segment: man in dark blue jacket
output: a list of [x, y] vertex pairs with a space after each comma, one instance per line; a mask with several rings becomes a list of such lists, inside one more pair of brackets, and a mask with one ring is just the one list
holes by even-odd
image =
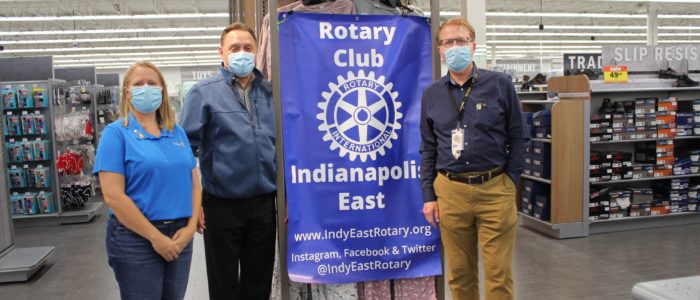
[[275, 205], [276, 177], [275, 152], [275, 115], [270, 82], [264, 80], [260, 71], [253, 67], [257, 44], [254, 31], [240, 22], [227, 26], [222, 33], [219, 53], [223, 61], [219, 74], [198, 83], [188, 92], [181, 116], [181, 124], [187, 134], [192, 145], [199, 148], [203, 190], [203, 208], [206, 224], [204, 239], [210, 299], [269, 299], [274, 260], [274, 246], [276, 226]]

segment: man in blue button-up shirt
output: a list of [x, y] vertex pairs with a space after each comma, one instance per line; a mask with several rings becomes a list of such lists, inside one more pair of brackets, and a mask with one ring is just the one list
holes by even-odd
[[517, 218], [515, 195], [522, 167], [526, 141], [519, 100], [509, 75], [477, 68], [471, 59], [477, 46], [474, 42], [475, 33], [471, 25], [464, 19], [451, 19], [442, 24], [438, 32], [437, 40], [441, 57], [449, 66], [449, 73], [426, 89], [422, 100], [421, 123], [421, 181], [424, 199], [423, 213], [430, 224], [440, 228], [442, 241], [448, 261], [448, 278], [453, 297], [457, 299], [479, 299], [477, 243], [481, 245], [481, 255], [484, 260], [486, 299], [512, 299], [514, 294], [511, 262], [514, 248]]
[[188, 93], [181, 117], [181, 124], [187, 134], [192, 145], [199, 148], [203, 187], [203, 204], [206, 227], [204, 238], [210, 299], [269, 299], [274, 261], [274, 246], [276, 227], [274, 194], [276, 188], [275, 141], [275, 115], [270, 82], [263, 79], [262, 73], [254, 68], [254, 57], [257, 44], [253, 30], [244, 24], [237, 23], [228, 26], [222, 33], [219, 53], [223, 61], [219, 74], [196, 84]]

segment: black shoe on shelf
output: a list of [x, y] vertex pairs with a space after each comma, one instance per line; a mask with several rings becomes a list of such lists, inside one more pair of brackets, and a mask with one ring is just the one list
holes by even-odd
[[598, 80], [599, 78], [599, 74], [593, 70], [591, 69], [577, 69], [574, 73], [574, 75], [586, 75], [589, 79], [590, 80]]
[[676, 71], [671, 68], [667, 68], [666, 70], [660, 70], [659, 73], [659, 78], [666, 79], [680, 79], [686, 74], [681, 73]]
[[683, 74], [677, 81], [673, 83], [674, 88], [675, 87], [696, 87], [700, 85], [700, 83], [691, 79], [687, 75]]
[[615, 102], [614, 104], [614, 108], [613, 113], [616, 114], [625, 114], [625, 108], [623, 103], [621, 102]]
[[547, 82], [545, 74], [539, 73], [532, 79], [532, 84], [546, 84]]
[[599, 113], [604, 114], [609, 114], [613, 112], [613, 106], [610, 98], [604, 98], [603, 103], [599, 110]]
[[533, 89], [532, 82], [533, 81], [527, 81], [522, 84], [521, 89], [523, 91], [527, 91], [531, 89], [532, 87]]

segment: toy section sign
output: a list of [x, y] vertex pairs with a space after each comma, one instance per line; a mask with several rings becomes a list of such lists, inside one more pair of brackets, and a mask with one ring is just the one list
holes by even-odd
[[439, 232], [426, 222], [422, 214], [422, 202], [419, 180], [420, 110], [422, 91], [432, 82], [430, 26], [428, 19], [420, 17], [294, 14], [280, 14], [279, 27], [281, 87], [285, 180], [289, 212], [287, 261], [290, 279], [297, 282], [318, 283], [339, 283], [426, 276], [441, 274]]

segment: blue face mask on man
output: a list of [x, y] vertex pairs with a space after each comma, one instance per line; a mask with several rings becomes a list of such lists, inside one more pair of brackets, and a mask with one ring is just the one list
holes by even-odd
[[150, 86], [146, 85], [144, 86], [135, 86], [131, 88], [131, 102], [136, 110], [142, 113], [150, 113], [154, 112], [161, 106], [162, 100], [162, 87], [158, 86]]
[[244, 77], [249, 75], [252, 71], [255, 66], [255, 57], [253, 53], [245, 51], [241, 51], [229, 54], [228, 59], [228, 70], [238, 77]]
[[466, 46], [456, 46], [446, 50], [445, 53], [446, 62], [449, 69], [455, 72], [460, 72], [465, 70], [468, 66], [471, 61], [471, 51], [470, 47]]

